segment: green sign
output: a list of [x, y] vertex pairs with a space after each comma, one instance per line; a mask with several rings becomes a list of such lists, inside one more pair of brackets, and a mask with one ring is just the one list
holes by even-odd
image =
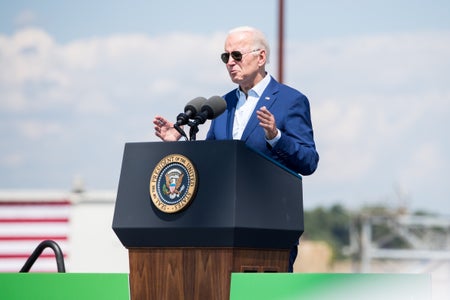
[[28, 299], [39, 300], [91, 300], [130, 300], [128, 274], [116, 273], [117, 274], [101, 273], [0, 273], [0, 299], [9, 300], [24, 300]]
[[233, 273], [231, 283], [230, 300], [296, 300], [300, 299], [311, 300], [347, 300], [351, 299], [364, 300], [431, 300], [431, 276], [426, 274], [337, 274], [333, 273], [321, 274], [279, 273]]

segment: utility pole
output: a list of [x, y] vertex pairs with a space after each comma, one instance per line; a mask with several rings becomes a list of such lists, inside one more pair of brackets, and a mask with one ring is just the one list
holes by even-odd
[[284, 0], [278, 0], [278, 81], [283, 84], [283, 78], [284, 68], [283, 64], [284, 44]]

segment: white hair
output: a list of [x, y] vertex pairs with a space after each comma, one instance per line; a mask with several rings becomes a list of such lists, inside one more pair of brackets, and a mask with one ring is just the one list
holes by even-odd
[[228, 33], [228, 35], [235, 33], [241, 32], [250, 33], [253, 37], [253, 45], [255, 49], [264, 49], [266, 53], [266, 62], [269, 63], [270, 51], [270, 47], [268, 42], [264, 34], [259, 30], [255, 28], [248, 26], [242, 26], [231, 29]]

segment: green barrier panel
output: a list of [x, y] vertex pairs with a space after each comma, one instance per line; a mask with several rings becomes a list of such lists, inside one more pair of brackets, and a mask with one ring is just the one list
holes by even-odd
[[334, 273], [320, 274], [280, 273], [233, 273], [231, 279], [230, 300], [296, 300], [300, 299], [313, 300], [346, 300], [350, 299], [369, 300], [431, 300], [431, 276], [427, 274], [338, 274]]
[[19, 299], [48, 300], [90, 300], [130, 300], [128, 274], [116, 273], [18, 273], [0, 273], [0, 299], [11, 300]]

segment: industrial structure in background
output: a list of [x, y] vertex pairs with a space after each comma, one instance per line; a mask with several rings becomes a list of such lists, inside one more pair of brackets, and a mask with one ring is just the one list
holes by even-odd
[[[76, 181], [71, 191], [39, 190], [0, 190], [0, 272], [18, 270], [34, 248], [43, 240], [53, 240], [60, 244], [65, 256], [69, 270], [87, 271], [102, 269], [100, 262], [105, 259], [105, 270], [127, 271], [127, 252], [120, 243], [111, 228], [116, 194], [113, 190], [86, 191], [80, 181]], [[429, 272], [443, 264], [450, 264], [450, 219], [441, 216], [421, 215], [411, 215], [405, 212], [392, 212], [382, 213], [359, 213], [351, 220], [349, 229], [350, 245], [344, 249], [344, 256], [352, 257], [355, 264], [354, 271], [359, 272], [383, 271], [373, 266], [380, 265], [379, 261], [392, 261], [407, 262], [414, 272]], [[53, 254], [43, 255], [42, 262], [49, 261], [42, 270], [50, 271], [54, 263], [50, 258]], [[403, 241], [401, 247], [391, 247], [395, 239]], [[79, 259], [80, 253], [91, 253]], [[112, 267], [119, 261], [126, 261], [118, 266]], [[415, 267], [410, 262], [419, 262]], [[97, 252], [100, 257], [94, 257]], [[121, 258], [113, 257], [118, 254]]]
[[344, 254], [352, 257], [353, 264], [352, 272], [365, 273], [398, 273], [431, 274], [433, 287], [433, 299], [447, 299], [450, 294], [450, 219], [442, 216], [418, 215], [411, 215], [402, 209], [397, 211], [386, 212], [382, 214], [378, 213], [368, 213], [360, 214], [351, 220], [349, 229], [350, 245], [344, 249]]
[[[78, 180], [71, 191], [17, 190], [0, 190], [0, 272], [19, 272], [30, 255], [42, 240], [53, 240], [59, 244], [63, 253], [67, 272], [98, 273], [129, 273], [128, 253], [111, 228], [117, 191], [109, 190], [86, 191]], [[450, 219], [438, 216], [420, 216], [397, 211], [393, 212], [357, 214], [351, 221], [349, 229], [350, 245], [344, 249], [344, 254], [352, 259], [353, 263], [348, 265], [347, 269], [338, 272], [359, 273], [421, 273], [432, 274], [433, 288], [438, 288], [442, 294], [450, 295], [450, 288], [448, 284], [450, 280]], [[35, 272], [57, 272], [57, 266], [54, 253], [49, 249], [44, 251], [30, 271]], [[309, 260], [307, 251], [302, 252], [302, 243], [300, 243], [300, 257]], [[391, 245], [398, 245], [400, 240], [401, 247], [395, 248]], [[303, 271], [295, 268], [294, 272]], [[318, 272], [313, 269], [308, 272]]]
[[[420, 215], [412, 215], [404, 213], [397, 213], [393, 213], [381, 215], [377, 214], [372, 215], [364, 214], [352, 220], [350, 228], [350, 238], [351, 244], [348, 249], [347, 254], [354, 256], [360, 263], [359, 271], [363, 273], [374, 271], [373, 266], [378, 261], [394, 260], [407, 262], [411, 271], [428, 273], [439, 267], [450, 263], [450, 219], [438, 216]], [[395, 248], [388, 245], [395, 240], [403, 241], [401, 247]], [[418, 264], [410, 264], [415, 261]]]

